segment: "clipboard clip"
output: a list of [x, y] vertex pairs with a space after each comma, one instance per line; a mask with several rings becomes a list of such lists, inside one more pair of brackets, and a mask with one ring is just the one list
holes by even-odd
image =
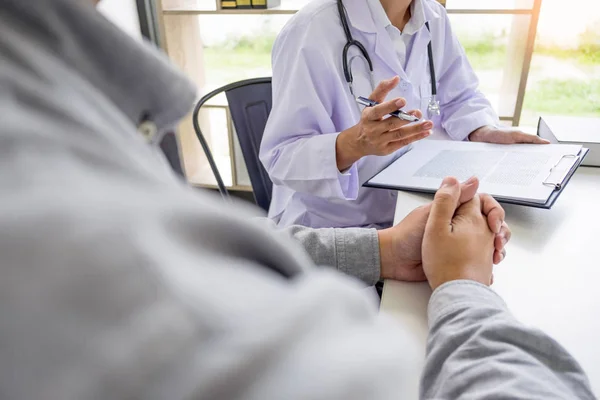
[[559, 182], [549, 182], [548, 180], [552, 175], [562, 161], [566, 158], [578, 158], [578, 155], [572, 154], [566, 154], [561, 157], [555, 165], [551, 168], [548, 175], [541, 184], [552, 187], [556, 190], [560, 190], [565, 177], [568, 174], [569, 170], [568, 168], [566, 172], [561, 178]]

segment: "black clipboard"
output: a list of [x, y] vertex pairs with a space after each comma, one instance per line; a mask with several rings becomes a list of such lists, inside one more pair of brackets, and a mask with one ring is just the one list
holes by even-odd
[[[550, 184], [554, 185], [555, 189], [545, 203], [539, 203], [528, 201], [507, 199], [502, 197], [495, 197], [498, 202], [506, 204], [511, 204], [544, 209], [550, 209], [554, 204], [569, 182], [574, 173], [579, 167], [590, 150], [587, 148], [582, 148], [577, 155], [578, 158], [566, 175], [563, 178], [561, 182], [544, 182], [544, 184]], [[382, 189], [395, 190], [407, 192], [420, 193], [435, 194], [436, 190], [404, 188], [400, 186], [392, 185], [371, 184], [370, 180], [377, 175], [379, 172], [362, 185], [368, 187]]]

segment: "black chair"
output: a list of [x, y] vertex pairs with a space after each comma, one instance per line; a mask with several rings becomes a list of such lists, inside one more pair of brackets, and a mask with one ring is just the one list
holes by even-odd
[[272, 183], [267, 173], [259, 159], [259, 149], [268, 117], [272, 107], [271, 78], [257, 78], [236, 82], [217, 89], [202, 97], [196, 105], [193, 115], [193, 123], [196, 134], [205, 153], [221, 194], [225, 198], [229, 197], [228, 193], [205, 138], [201, 131], [198, 120], [198, 115], [201, 108], [207, 101], [219, 94], [225, 92], [227, 99], [232, 119], [238, 138], [253, 190], [256, 204], [265, 210], [268, 210], [272, 195]]

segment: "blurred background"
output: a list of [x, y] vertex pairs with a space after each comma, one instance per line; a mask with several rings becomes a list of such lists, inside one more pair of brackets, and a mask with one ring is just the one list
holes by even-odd
[[[600, 0], [440, 0], [446, 7], [454, 30], [461, 42], [480, 80], [481, 90], [488, 96], [504, 124], [522, 127], [533, 132], [541, 115], [600, 116]], [[199, 96], [225, 84], [244, 79], [271, 75], [270, 53], [276, 36], [285, 24], [309, 0], [281, 0], [280, 6], [268, 10], [250, 9], [225, 10], [221, 8], [220, 0], [162, 0], [158, 2], [137, 0], [138, 5], [146, 3], [145, 11], [159, 27], [160, 35], [155, 40], [200, 88]], [[207, 136], [227, 185], [235, 189], [249, 190], [249, 184], [228, 112], [225, 97], [218, 97], [202, 112], [200, 123]], [[191, 120], [186, 120], [180, 129], [186, 172], [191, 182], [211, 187], [215, 183], [191, 127]], [[123, 8], [123, 0], [105, 0], [104, 7], [108, 10], [118, 2]]]

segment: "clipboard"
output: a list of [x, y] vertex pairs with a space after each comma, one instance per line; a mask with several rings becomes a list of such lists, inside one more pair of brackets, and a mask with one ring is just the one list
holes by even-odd
[[[543, 183], [545, 185], [550, 185], [554, 187], [554, 190], [549, 197], [546, 203], [539, 203], [531, 201], [527, 201], [519, 200], [496, 196], [493, 196], [498, 202], [506, 204], [511, 204], [536, 208], [547, 209], [551, 209], [554, 204], [567, 185], [574, 173], [579, 167], [588, 153], [589, 148], [581, 148], [581, 152], [571, 157], [577, 157], [577, 159], [566, 173], [558, 177], [553, 177], [552, 172], [560, 163], [564, 157], [559, 160], [555, 166], [550, 170], [548, 176]], [[367, 187], [392, 190], [396, 190], [409, 192], [435, 194], [437, 190], [419, 189], [408, 188], [392, 185], [374, 184], [370, 183], [371, 179], [378, 174], [376, 174], [363, 184], [363, 187]]]

